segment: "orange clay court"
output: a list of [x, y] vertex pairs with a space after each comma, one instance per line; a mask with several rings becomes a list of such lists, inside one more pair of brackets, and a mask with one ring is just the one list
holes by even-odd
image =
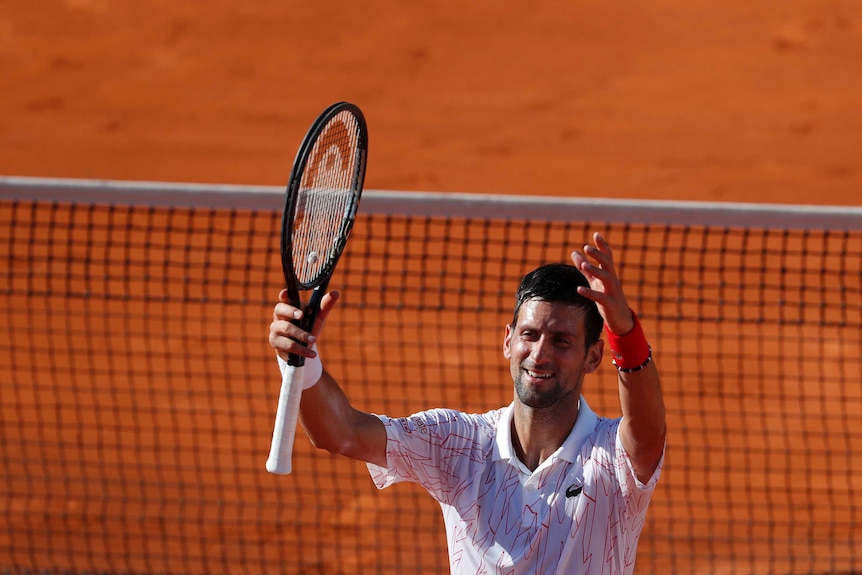
[[[282, 186], [298, 145], [311, 120], [328, 104], [343, 99], [359, 104], [368, 119], [371, 143], [366, 189], [495, 194], [860, 206], [862, 183], [862, 72], [862, 7], [852, 0], [606, 3], [586, 2], [405, 2], [317, 3], [47, 0], [4, 3], [0, 21], [0, 175]], [[37, 399], [39, 385], [11, 393], [2, 377], [6, 525], [0, 528], [0, 568], [54, 569], [58, 572], [231, 573], [253, 564], [265, 572], [316, 573], [395, 572], [424, 554], [425, 565], [447, 572], [440, 510], [425, 494], [404, 485], [376, 494], [361, 465], [313, 452], [299, 431], [297, 456], [312, 473], [273, 479], [263, 468], [272, 421], [267, 404], [227, 395], [223, 371], [234, 348], [265, 355], [268, 306], [253, 311], [227, 304], [219, 308], [220, 330], [232, 333], [203, 354], [191, 347], [180, 365], [144, 361], [129, 368], [155, 382], [150, 390], [119, 389], [106, 368], [93, 379]], [[673, 507], [674, 488], [701, 481], [710, 468], [733, 478], [739, 464], [731, 442], [715, 461], [680, 461], [697, 450], [669, 451], [680, 467], [658, 488], [649, 522], [672, 526], [674, 519], [704, 513], [686, 544], [658, 535], [640, 548], [640, 557], [657, 551], [662, 562], [642, 563], [638, 572], [696, 572], [699, 558], [715, 573], [734, 572], [721, 561], [733, 537], [717, 531], [736, 517], [732, 506]], [[734, 543], [747, 572], [823, 572], [861, 566], [860, 551], [822, 563], [768, 558], [785, 550], [783, 540], [798, 536], [790, 511], [755, 505], [775, 533], [751, 532], [748, 544]], [[859, 526], [859, 464], [808, 456], [799, 467], [835, 465], [854, 480], [813, 500], [789, 500], [811, 517], [833, 522], [829, 533], [810, 534], [807, 552], [820, 555], [830, 541], [858, 542], [843, 526]], [[82, 365], [74, 341], [65, 351], [59, 334], [45, 336], [17, 316], [0, 331], [3, 352], [31, 347], [39, 365], [28, 375], [74, 373]], [[105, 335], [93, 345], [111, 349], [112, 318], [134, 321], [135, 306], [120, 300], [63, 306], [54, 295], [30, 321], [49, 320], [55, 310], [67, 315], [59, 325]], [[164, 356], [196, 327], [177, 318], [201, 313], [194, 305], [156, 305], [145, 325], [135, 327], [125, 345], [146, 347], [150, 358]], [[133, 467], [99, 479], [100, 509], [81, 510], [92, 487], [62, 477], [89, 477], [86, 464], [127, 465], [121, 441], [139, 446]], [[235, 471], [217, 461], [165, 461], [158, 447], [170, 443], [182, 456], [203, 440], [238, 460]], [[858, 362], [846, 370], [836, 360], [859, 351], [858, 333], [842, 332], [850, 342], [824, 352], [828, 360], [819, 377], [859, 379]], [[367, 410], [380, 401], [396, 415], [404, 415], [414, 390], [377, 389], [371, 384]], [[855, 390], [841, 416], [855, 422], [829, 423], [833, 401], [822, 402], [823, 426], [848, 426], [842, 437], [857, 437], [860, 397]], [[369, 349], [348, 342], [335, 364], [369, 373]], [[782, 481], [769, 474], [770, 457], [754, 462], [748, 454], [744, 465], [764, 469], [746, 484], [751, 490]], [[433, 313], [401, 311], [393, 319], [409, 337], [411, 324], [436, 321]], [[475, 401], [477, 409], [501, 406], [511, 396], [502, 370], [500, 390]], [[241, 368], [272, 388], [272, 409], [277, 387], [270, 365], [249, 364]], [[279, 290], [277, 259], [261, 260], [258, 281]], [[193, 427], [195, 401], [208, 400], [211, 430]], [[69, 438], [75, 425], [37, 432], [52, 417], [83, 426], [87, 437]], [[329, 501], [319, 498], [319, 477], [332, 490], [342, 481], [352, 491]], [[343, 312], [344, 330], [363, 325], [365, 311], [358, 305]], [[500, 368], [499, 358], [485, 350], [460, 360]], [[722, 428], [728, 420], [708, 420], [715, 405], [698, 405], [704, 428]], [[278, 228], [274, 221], [240, 223], [240, 234]], [[785, 405], [774, 397], [763, 400], [763, 424]], [[794, 454], [780, 439], [765, 437], [761, 449]], [[301, 502], [294, 518], [278, 516], [285, 498]], [[96, 211], [88, 223], [123, 222], [123, 216]], [[125, 426], [119, 414], [131, 411], [148, 430]], [[4, 303], [8, 313], [30, 304], [14, 293]], [[123, 411], [100, 410], [106, 388]], [[156, 425], [167, 408], [180, 420], [167, 429]], [[155, 264], [124, 271], [157, 276], [163, 268]], [[464, 389], [438, 397], [452, 403], [464, 400]], [[474, 334], [488, 350], [497, 333]], [[14, 408], [39, 401], [43, 407], [28, 414]], [[101, 436], [99, 426], [121, 430], [121, 437]], [[210, 379], [183, 380], [182, 373], [205, 373]], [[116, 279], [123, 267], [102, 271]], [[195, 498], [220, 504], [195, 506]], [[190, 388], [172, 388], [175, 377]]]

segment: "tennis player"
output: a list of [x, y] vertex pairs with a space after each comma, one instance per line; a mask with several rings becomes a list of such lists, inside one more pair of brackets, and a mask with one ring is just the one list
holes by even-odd
[[[381, 489], [404, 480], [420, 484], [442, 505], [452, 574], [631, 574], [634, 570], [637, 546], [649, 503], [661, 471], [666, 435], [665, 410], [658, 373], [637, 315], [630, 309], [614, 266], [611, 248], [599, 233], [593, 236], [593, 244], [571, 254], [573, 265], [551, 264], [527, 273], [518, 289], [513, 322], [504, 329], [503, 356], [509, 361], [515, 394], [511, 405], [476, 415], [445, 409], [432, 409], [399, 419], [355, 410], [331, 375], [323, 369], [316, 351], [293, 342], [294, 337], [313, 344], [340, 295], [334, 291], [325, 296], [314, 334], [304, 333], [289, 322], [301, 312], [287, 304], [284, 292], [275, 308], [269, 339], [283, 368], [289, 352], [308, 358], [301, 407], [301, 421], [315, 447], [366, 462], [374, 483]], [[604, 357], [603, 325], [617, 374], [622, 417], [613, 419], [594, 414], [581, 393], [586, 376], [597, 369]]]

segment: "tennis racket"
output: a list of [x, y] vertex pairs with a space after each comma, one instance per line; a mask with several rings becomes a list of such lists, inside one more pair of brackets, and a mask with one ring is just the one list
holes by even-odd
[[[281, 245], [282, 266], [290, 304], [303, 310], [303, 318], [292, 322], [310, 333], [320, 308], [320, 303], [345, 246], [356, 215], [364, 182], [368, 145], [367, 127], [363, 114], [356, 105], [340, 101], [324, 110], [309, 129], [297, 153], [288, 183], [282, 216]], [[291, 461], [303, 383], [304, 358], [291, 353], [282, 379], [270, 452], [266, 465], [268, 471], [275, 474], [289, 474], [292, 469]], [[303, 304], [301, 296], [310, 291], [308, 302]]]

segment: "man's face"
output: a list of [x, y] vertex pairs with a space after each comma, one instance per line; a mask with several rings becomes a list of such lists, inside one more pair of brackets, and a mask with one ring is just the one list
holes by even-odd
[[577, 402], [581, 392], [584, 375], [596, 370], [601, 361], [603, 345], [601, 340], [588, 349], [585, 340], [585, 310], [564, 303], [528, 300], [521, 306], [515, 325], [507, 325], [504, 343], [504, 356], [508, 359], [517, 397], [526, 406], [539, 409], [554, 405], [560, 401]]

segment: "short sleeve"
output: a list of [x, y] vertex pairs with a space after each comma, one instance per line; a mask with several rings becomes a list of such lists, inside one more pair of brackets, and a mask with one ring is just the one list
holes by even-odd
[[615, 441], [615, 471], [625, 505], [627, 521], [641, 524], [645, 522], [646, 514], [651, 498], [661, 474], [664, 458], [664, 449], [658, 463], [652, 475], [646, 483], [640, 481], [635, 473], [631, 459], [623, 446], [619, 433], [618, 425]]
[[408, 417], [399, 418], [377, 415], [387, 432], [387, 468], [368, 463], [367, 467], [376, 486], [381, 489], [400, 482], [412, 482], [422, 485], [439, 501], [446, 501], [454, 486], [484, 463], [486, 458], [484, 444], [493, 439], [493, 430], [484, 417], [444, 409], [435, 409], [417, 413]]

